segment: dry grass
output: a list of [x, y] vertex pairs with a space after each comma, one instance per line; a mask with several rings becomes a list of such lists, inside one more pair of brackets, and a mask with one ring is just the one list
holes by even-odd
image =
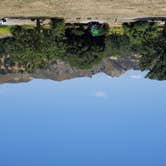
[[10, 33], [10, 27], [4, 26], [0, 26], [0, 36], [7, 35], [11, 34]]
[[80, 17], [84, 18], [91, 17], [103, 18], [128, 17], [132, 17], [155, 16], [166, 16], [166, 0], [1, 0], [0, 7], [0, 17], [7, 16], [52, 16], [70, 18]]
[[11, 37], [13, 35], [9, 32], [11, 31], [7, 29], [4, 29], [0, 28], [0, 39], [8, 37]]

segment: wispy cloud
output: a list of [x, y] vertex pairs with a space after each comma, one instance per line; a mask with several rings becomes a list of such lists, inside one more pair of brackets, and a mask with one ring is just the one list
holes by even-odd
[[135, 75], [131, 75], [130, 78], [135, 79], [141, 79], [143, 77], [141, 75], [137, 74]]
[[95, 96], [101, 98], [107, 98], [109, 96], [105, 93], [107, 92], [101, 91], [96, 91]]

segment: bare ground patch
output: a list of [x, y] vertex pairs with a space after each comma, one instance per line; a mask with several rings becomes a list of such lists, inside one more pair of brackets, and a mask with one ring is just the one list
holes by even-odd
[[85, 18], [86, 17], [97, 17], [104, 18], [127, 17], [132, 17], [155, 16], [166, 16], [166, 0], [110, 0], [11, 0], [1, 0], [0, 7], [0, 15], [1, 17], [10, 16], [50, 16], [70, 18], [81, 17]]

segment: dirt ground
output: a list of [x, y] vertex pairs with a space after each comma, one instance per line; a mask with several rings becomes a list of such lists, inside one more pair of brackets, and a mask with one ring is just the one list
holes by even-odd
[[84, 18], [92, 17], [93, 18], [103, 18], [107, 19], [112, 18], [116, 18], [121, 17], [119, 18], [133, 17], [156, 16], [166, 16], [166, 0], [0, 0], [0, 17], [15, 16], [51, 16], [69, 18], [75, 18], [79, 17]]

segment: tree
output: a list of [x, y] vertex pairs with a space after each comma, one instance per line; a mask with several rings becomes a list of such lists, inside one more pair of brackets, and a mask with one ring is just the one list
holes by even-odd
[[[5, 47], [2, 48], [1, 51], [11, 55], [11, 61], [15, 64], [23, 65], [27, 72], [32, 72], [37, 69], [43, 68], [47, 68], [49, 64], [57, 59], [61, 59], [66, 61], [70, 63], [70, 64], [79, 68], [87, 68], [92, 66], [97, 63], [101, 60], [103, 56], [102, 52], [104, 51], [104, 36], [98, 38], [94, 38], [89, 32], [87, 28], [82, 29], [83, 33], [82, 35], [74, 34], [73, 27], [67, 29], [67, 27], [63, 20], [51, 20], [51, 26], [46, 28], [41, 25], [41, 22], [38, 18], [36, 21], [36, 27], [32, 28], [28, 28], [23, 26], [15, 26], [11, 28], [12, 36], [9, 40], [5, 41]], [[81, 29], [82, 25], [78, 25], [78, 29]]]

